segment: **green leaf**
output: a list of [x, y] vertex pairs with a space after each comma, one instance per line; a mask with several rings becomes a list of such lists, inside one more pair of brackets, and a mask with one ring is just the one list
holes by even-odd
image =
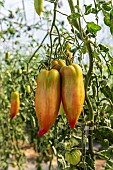
[[71, 16], [72, 21], [73, 20], [77, 20], [76, 19], [81, 17], [81, 15], [80, 14], [75, 12], [76, 13], [72, 13]]
[[97, 2], [101, 4], [105, 3], [105, 0], [97, 0]]
[[113, 167], [113, 161], [112, 160], [108, 160], [107, 159], [106, 164], [105, 170], [111, 170]]
[[101, 44], [99, 44], [100, 50], [106, 53], [109, 51], [109, 48], [108, 48]]
[[102, 126], [94, 130], [95, 136], [98, 140], [99, 141], [103, 141], [103, 139], [108, 139], [110, 144], [112, 144], [113, 142], [113, 129], [109, 127], [105, 126]]
[[92, 8], [92, 9], [91, 13], [96, 14], [98, 13], [98, 10], [96, 8]]
[[4, 7], [4, 3], [0, 1], [0, 6]]
[[109, 4], [104, 3], [102, 6], [102, 8], [106, 11], [110, 11], [111, 10], [111, 6], [109, 6]]
[[104, 17], [104, 21], [105, 25], [109, 26], [110, 28], [110, 16], [109, 15]]
[[99, 152], [101, 154], [104, 156], [111, 157], [113, 156], [113, 146], [109, 146], [107, 149], [106, 151], [106, 149]]
[[113, 18], [113, 8], [110, 12], [110, 20], [112, 20]]
[[99, 55], [95, 50], [94, 52], [94, 58], [96, 58], [100, 63], [101, 61], [101, 59]]
[[113, 36], [113, 25], [111, 26], [110, 27], [110, 31]]
[[101, 30], [101, 27], [93, 22], [87, 22], [87, 28], [88, 32], [92, 33], [96, 33], [97, 31]]
[[104, 139], [101, 144], [102, 144], [102, 148], [103, 146], [106, 150], [109, 146], [109, 140], [108, 139]]
[[108, 57], [111, 62], [113, 62], [113, 58], [110, 53], [108, 53]]
[[92, 5], [92, 4], [88, 5], [84, 5], [85, 7], [85, 13], [83, 14], [88, 15], [90, 12], [91, 14], [92, 8], [91, 9]]
[[104, 21], [105, 25], [109, 26], [109, 28], [111, 23], [110, 22], [110, 13], [105, 11], [106, 10], [102, 10], [104, 17]]
[[105, 95], [105, 97], [109, 98], [112, 102], [113, 101], [113, 97], [112, 92], [109, 86], [107, 85], [105, 86], [100, 88], [101, 92]]
[[113, 33], [113, 8], [110, 12], [110, 31], [112, 35]]

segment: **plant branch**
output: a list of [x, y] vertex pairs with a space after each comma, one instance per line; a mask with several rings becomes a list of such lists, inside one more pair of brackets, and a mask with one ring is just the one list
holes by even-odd
[[89, 110], [89, 119], [90, 121], [89, 126], [90, 128], [88, 137], [89, 143], [89, 153], [91, 154], [91, 158], [94, 160], [93, 145], [93, 135], [94, 119], [94, 114], [92, 104], [87, 92], [88, 90], [88, 86], [92, 75], [93, 69], [93, 61], [94, 55], [93, 57], [94, 53], [93, 55], [93, 50], [92, 48], [89, 40], [87, 40], [86, 45], [88, 50], [89, 56], [89, 69], [86, 76], [85, 81], [85, 96], [86, 100]]
[[75, 9], [74, 5], [73, 0], [68, 0], [68, 1], [71, 11], [72, 14], [74, 12], [75, 14]]
[[86, 76], [85, 81], [85, 96], [88, 106], [90, 112], [89, 119], [89, 120], [93, 121], [94, 119], [94, 117], [92, 105], [87, 93], [89, 83], [92, 75], [93, 69], [93, 49], [92, 48], [89, 39], [88, 41], [87, 39], [86, 44], [88, 50], [89, 56], [89, 69]]
[[[42, 41], [38, 47], [30, 58], [27, 64], [28, 66], [29, 64], [35, 55], [41, 47], [43, 43], [47, 37], [49, 33], [47, 31], [47, 33], [44, 37]], [[28, 68], [28, 67], [27, 66], [27, 68]]]
[[107, 160], [109, 160], [109, 156], [108, 158], [107, 156], [97, 152], [94, 152], [94, 155], [96, 155], [100, 157], [102, 157]]
[[49, 65], [50, 67], [51, 58], [53, 50], [52, 36], [53, 27], [55, 26], [56, 16], [56, 10], [58, 2], [58, 0], [56, 0], [54, 4], [54, 10], [53, 19], [50, 31], [50, 40], [51, 48], [49, 61]]
[[30, 80], [28, 75], [29, 71], [30, 63], [33, 58], [38, 51], [42, 46], [43, 43], [47, 37], [49, 33], [47, 31], [47, 33], [44, 37], [42, 41], [38, 47], [30, 58], [28, 62], [27, 63], [27, 76], [30, 86], [33, 92], [32, 84], [31, 86]]
[[68, 15], [64, 13], [60, 12], [62, 11], [56, 10], [56, 12], [57, 12], [67, 17], [68, 17]]
[[25, 23], [27, 23], [27, 19], [25, 9], [25, 4], [24, 0], [22, 0], [22, 3], [24, 15]]
[[[71, 21], [69, 16], [68, 15], [68, 20], [70, 23], [71, 24], [78, 30], [79, 30], [79, 25], [77, 21], [77, 19], [75, 19], [72, 23]], [[73, 0], [68, 0], [69, 5], [70, 7], [71, 13], [75, 13], [75, 9], [74, 5]]]

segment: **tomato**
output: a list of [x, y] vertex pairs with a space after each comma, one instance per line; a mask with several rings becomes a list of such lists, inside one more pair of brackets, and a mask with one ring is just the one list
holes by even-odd
[[34, 5], [37, 15], [38, 13], [39, 17], [44, 10], [43, 7], [44, 9], [43, 4], [43, 0], [34, 0]]
[[10, 52], [6, 52], [5, 55], [5, 60], [8, 60], [9, 59], [11, 55]]
[[65, 154], [65, 160], [69, 163], [73, 165], [77, 165], [80, 161], [81, 157], [81, 153], [80, 150], [76, 150], [74, 149], [70, 151], [67, 151]]
[[17, 165], [17, 162], [15, 161], [16, 162], [12, 162], [11, 164], [14, 169]]
[[52, 68], [59, 70], [58, 71], [62, 68], [61, 67], [66, 65], [65, 61], [60, 59], [61, 60], [53, 60], [52, 63]]
[[30, 85], [27, 85], [25, 88], [26, 92], [29, 94], [31, 92]]
[[62, 67], [58, 64], [55, 65], [51, 68], [53, 68], [59, 71], [61, 68]]
[[59, 111], [61, 99], [60, 90], [60, 73], [55, 69], [51, 69], [50, 71], [46, 70], [42, 70], [39, 74], [37, 80], [37, 87], [35, 95], [35, 104], [36, 114], [38, 119], [39, 129], [38, 136], [42, 136], [44, 134], [51, 128], [55, 121], [57, 117]]
[[22, 69], [20, 67], [18, 70], [19, 75], [20, 74], [22, 74]]
[[66, 44], [66, 50], [70, 50], [72, 47], [72, 43], [71, 45], [68, 41]]
[[61, 60], [57, 60], [59, 65], [61, 66], [61, 67], [66, 65], [65, 61], [60, 59]]
[[72, 59], [73, 57], [73, 53], [67, 50], [66, 49], [66, 54], [68, 59]]
[[20, 105], [20, 101], [19, 94], [16, 90], [15, 92], [12, 92], [11, 95], [11, 100], [10, 113], [10, 118], [13, 119], [19, 111]]
[[72, 46], [68, 41], [66, 45], [65, 52], [66, 54], [68, 59], [71, 60], [73, 58], [73, 54], [70, 50], [72, 49]]
[[83, 108], [84, 101], [85, 97], [85, 92], [84, 88], [83, 77], [82, 70], [80, 66], [76, 64], [73, 64], [68, 66], [64, 66], [60, 69], [61, 77], [61, 92], [62, 102], [64, 109], [65, 112], [69, 123], [71, 128], [74, 128], [77, 122]]

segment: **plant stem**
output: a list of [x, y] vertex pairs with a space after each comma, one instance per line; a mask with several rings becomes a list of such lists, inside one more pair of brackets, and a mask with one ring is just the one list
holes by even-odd
[[[73, 0], [68, 0], [68, 2], [70, 7], [71, 13], [75, 13], [75, 9], [74, 5]], [[74, 23], [73, 23], [76, 29], [79, 30], [79, 25], [77, 21], [78, 20], [74, 20]]]
[[53, 27], [55, 26], [56, 16], [56, 10], [58, 2], [58, 0], [56, 0], [54, 4], [54, 10], [53, 19], [50, 31], [50, 42], [51, 48], [49, 61], [49, 65], [50, 67], [51, 58], [53, 50], [52, 36]]
[[30, 81], [29, 77], [28, 73], [29, 75], [29, 71], [30, 63], [33, 58], [38, 51], [42, 46], [43, 43], [47, 37], [49, 33], [47, 31], [47, 33], [44, 37], [42, 41], [38, 47], [30, 58], [28, 62], [27, 63], [27, 75], [28, 81], [32, 90], [33, 91], [34, 91]]
[[51, 157], [49, 166], [48, 170], [51, 170], [52, 169], [52, 165], [53, 155], [52, 153], [52, 157]]
[[69, 5], [71, 10], [71, 13], [75, 12], [75, 9], [73, 0], [68, 0]]
[[25, 23], [27, 23], [27, 20], [25, 8], [25, 4], [24, 0], [22, 0], [22, 3], [24, 14]]
[[28, 72], [29, 64], [35, 55], [41, 47], [43, 43], [47, 37], [49, 33], [47, 31], [47, 33], [42, 40], [42, 41], [38, 47], [30, 58], [27, 64], [27, 70]]
[[[90, 120], [89, 127], [89, 133], [88, 137], [89, 145], [89, 154], [91, 155], [91, 159], [94, 160], [93, 145], [93, 137], [94, 121], [94, 114], [92, 104], [89, 97], [87, 92], [88, 90], [88, 86], [91, 79], [92, 74], [93, 70], [93, 60], [94, 56], [92, 55], [94, 55], [93, 50], [92, 48], [89, 40], [87, 40], [86, 45], [88, 50], [89, 56], [89, 69], [86, 76], [85, 81], [85, 96], [86, 100], [89, 110], [89, 122]], [[91, 164], [91, 167], [94, 168], [94, 164]]]
[[87, 93], [89, 83], [92, 75], [93, 67], [93, 50], [91, 46], [90, 41], [88, 41], [87, 39], [86, 44], [88, 50], [89, 56], [89, 69], [86, 76], [85, 81], [85, 95], [86, 101], [88, 105], [90, 113], [89, 116], [89, 120], [93, 121], [94, 119], [94, 117], [92, 105]]
[[[89, 122], [90, 120], [89, 127], [89, 134], [88, 138], [89, 142], [89, 154], [90, 154], [92, 159], [94, 160], [93, 145], [93, 136], [94, 120], [94, 114], [92, 104], [88, 95], [87, 90], [88, 92], [88, 87], [90, 82], [93, 70], [93, 61], [94, 55], [93, 50], [91, 46], [91, 42], [86, 34], [82, 28], [82, 27], [80, 28], [78, 23], [77, 20], [73, 20], [75, 21], [72, 21], [72, 25], [80, 32], [80, 34], [84, 36], [84, 40], [82, 36], [82, 38], [87, 48], [89, 55], [89, 69], [86, 76], [85, 81], [85, 97], [89, 110]], [[71, 10], [71, 13], [75, 12], [75, 8], [74, 5], [73, 0], [68, 0], [69, 5]], [[94, 167], [94, 165], [90, 165], [92, 166], [93, 169]]]

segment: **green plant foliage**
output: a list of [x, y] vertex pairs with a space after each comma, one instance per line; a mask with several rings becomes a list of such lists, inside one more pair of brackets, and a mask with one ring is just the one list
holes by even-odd
[[[28, 146], [33, 148], [36, 153], [36, 159], [34, 159], [37, 169], [43, 169], [42, 164], [43, 163], [49, 164], [49, 169], [54, 169], [52, 160], [56, 159], [56, 169], [61, 170], [79, 170], [86, 169], [88, 170], [95, 169], [95, 159], [106, 160], [105, 170], [113, 168], [113, 146], [112, 148], [113, 140], [113, 47], [109, 40], [111, 40], [113, 32], [113, 11], [111, 1], [99, 0], [88, 2], [90, 4], [83, 4], [82, 8], [78, 0], [76, 6], [73, 0], [67, 0], [66, 2], [70, 10], [70, 12], [66, 14], [64, 11], [64, 4], [63, 0], [60, 8], [58, 4], [62, 2], [55, 0], [44, 0], [44, 10], [40, 18], [36, 18], [35, 22], [31, 23], [26, 20], [25, 14], [27, 14], [25, 9], [15, 8], [14, 10], [6, 8], [6, 2], [0, 0], [0, 6], [1, 10], [5, 11], [4, 15], [0, 14], [0, 21], [1, 25], [0, 30], [0, 40], [1, 44], [0, 51], [0, 129], [0, 169], [7, 170], [12, 166], [20, 170], [24, 170], [28, 160], [24, 152]], [[39, 128], [34, 105], [34, 99], [36, 88], [36, 82], [39, 72], [43, 69], [51, 69], [52, 60], [60, 59], [65, 60], [66, 64], [77, 63], [80, 65], [83, 71], [85, 90], [86, 94], [84, 108], [74, 129], [70, 129], [64, 110], [61, 108], [55, 123], [49, 131], [41, 137], [38, 137], [38, 132]], [[20, 110], [16, 117], [11, 122], [10, 117], [11, 92], [16, 90], [20, 93]], [[74, 150], [79, 150], [80, 152], [79, 159], [74, 163], [74, 157], [72, 154], [72, 161], [69, 157], [65, 159], [66, 152], [73, 151]], [[71, 43], [70, 51], [72, 58], [70, 59], [66, 52], [66, 44]], [[106, 29], [107, 28], [108, 37], [104, 35]], [[100, 146], [95, 149], [96, 143]]]
[[87, 24], [87, 28], [88, 32], [92, 33], [96, 33], [97, 31], [101, 30], [101, 27], [93, 22], [88, 22]]
[[111, 9], [110, 14], [110, 31], [112, 35], [113, 33], [113, 9]]
[[87, 15], [91, 13], [92, 9], [92, 4], [88, 5], [85, 5], [85, 13], [83, 14]]

